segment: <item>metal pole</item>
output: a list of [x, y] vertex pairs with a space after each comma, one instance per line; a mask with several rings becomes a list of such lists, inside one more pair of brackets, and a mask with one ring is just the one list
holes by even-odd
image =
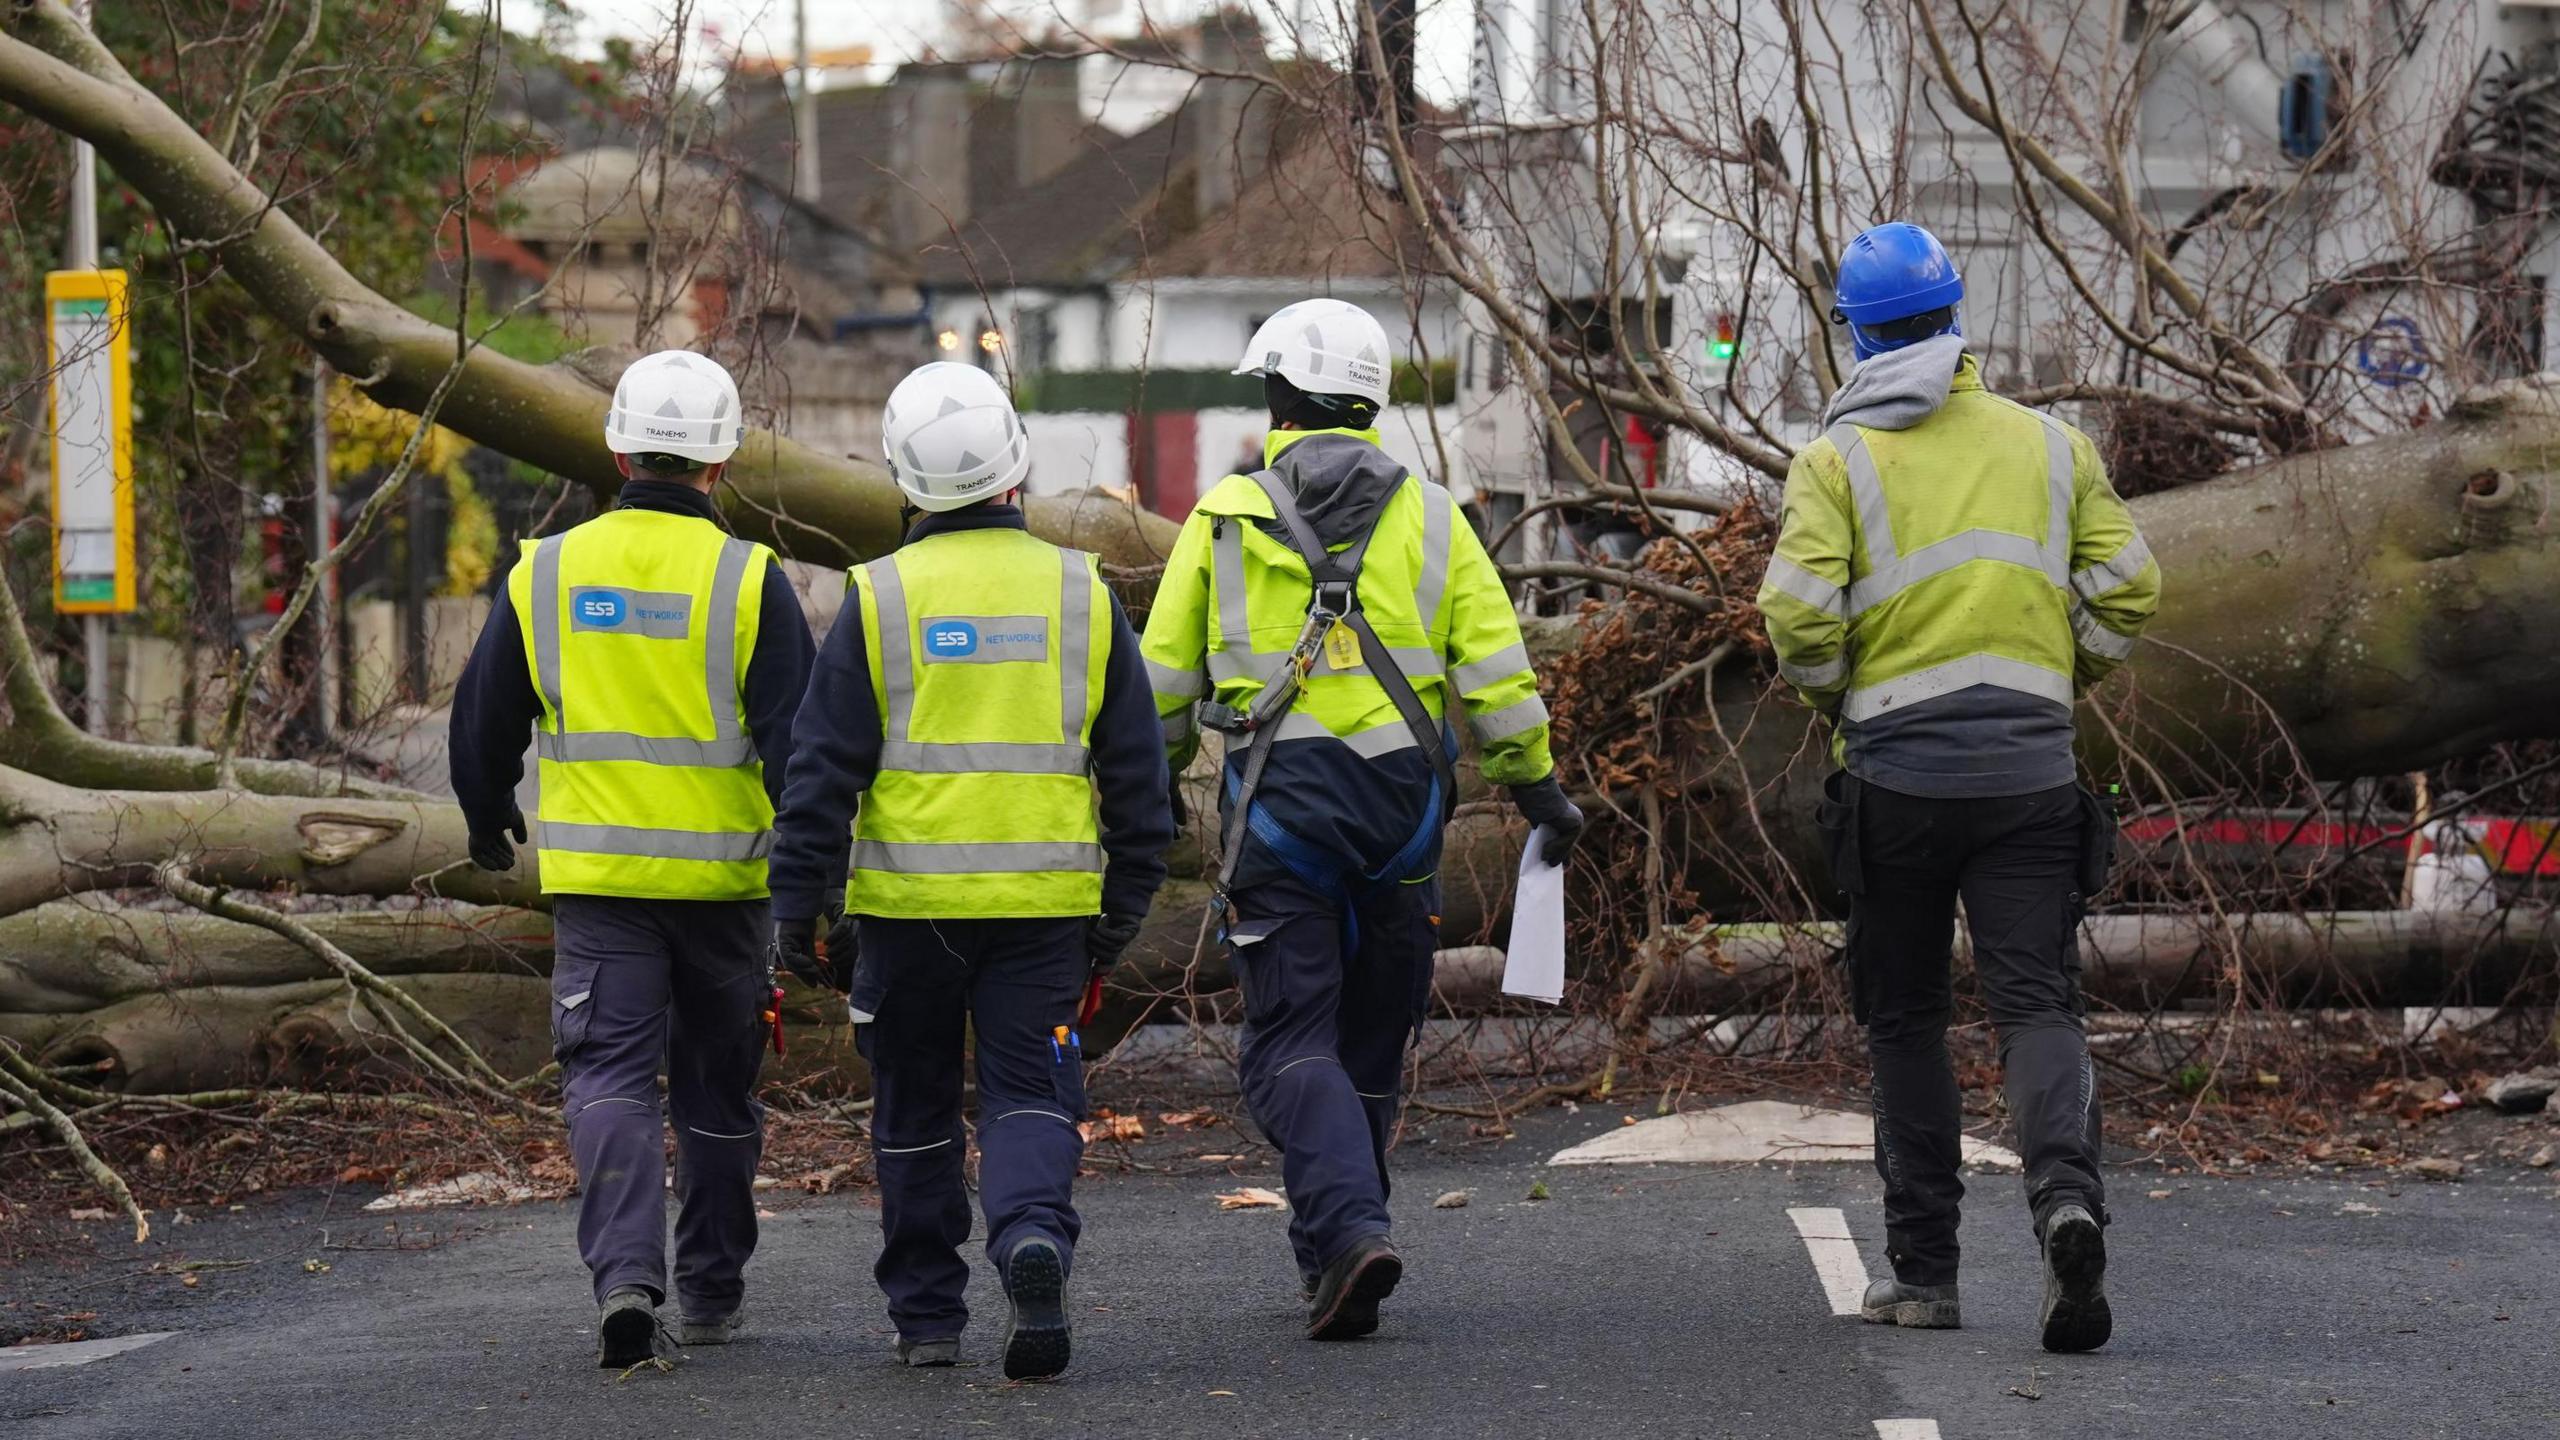
[[[306, 550], [311, 564], [318, 564], [334, 544], [334, 511], [328, 414], [329, 365], [315, 359], [312, 378], [313, 482]], [[309, 622], [313, 628], [315, 660], [314, 696], [311, 707], [313, 728], [323, 739], [335, 732], [338, 710], [337, 576], [333, 569], [322, 576], [309, 609]]]
[[795, 189], [800, 200], [814, 204], [820, 197], [819, 146], [814, 99], [814, 71], [811, 54], [806, 0], [795, 0], [797, 93], [795, 112], [796, 149]]
[[[75, 141], [64, 269], [96, 270], [99, 257], [95, 155], [93, 147], [85, 141]], [[102, 735], [109, 734], [109, 639], [107, 617], [95, 613], [84, 616], [83, 629], [86, 678], [84, 717], [91, 732]], [[90, 14], [89, 0], [74, 0], [72, 13], [85, 26]]]

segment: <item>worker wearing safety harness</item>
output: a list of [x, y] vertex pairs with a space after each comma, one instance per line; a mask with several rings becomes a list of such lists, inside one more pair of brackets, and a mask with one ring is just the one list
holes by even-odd
[[[515, 798], [529, 731], [539, 759], [539, 871], [555, 920], [552, 1025], [580, 1191], [579, 1243], [600, 1303], [599, 1363], [618, 1369], [653, 1357], [667, 1285], [664, 1132], [672, 1117], [678, 1152], [675, 1292], [683, 1344], [724, 1344], [738, 1326], [745, 1265], [758, 1239], [752, 1184], [762, 1151], [762, 1109], [752, 1097], [768, 1027], [766, 849], [813, 645], [795, 594], [769, 549], [728, 534], [710, 495], [742, 435], [738, 389], [715, 361], [668, 350], [638, 360], [622, 375], [606, 418], [606, 439], [626, 480], [615, 509], [564, 533], [526, 542], [454, 693], [450, 773], [480, 867], [507, 870], [527, 832]], [[668, 1074], [663, 1118], [658, 1077]]]
[[1959, 898], [1971, 930], [1973, 960], [1998, 1040], [2046, 1277], [2041, 1341], [2049, 1351], [2087, 1351], [2108, 1339], [2100, 1116], [2083, 1028], [2076, 933], [2083, 904], [2103, 880], [2114, 837], [2113, 810], [2076, 784], [2072, 703], [2126, 659], [2160, 598], [2161, 574], [2088, 438], [2060, 421], [1987, 392], [1958, 325], [1963, 281], [1939, 241], [1915, 225], [1885, 224], [1855, 237], [1839, 265], [1833, 319], [1848, 325], [1859, 363], [1828, 409], [1825, 434], [1797, 454], [1786, 482], [1782, 528], [1758, 598], [1783, 677], [1833, 723], [1842, 771], [1829, 779], [1821, 817], [1835, 881], [1851, 900], [1848, 952], [1854, 1008], [1868, 1030], [1890, 1275], [1866, 1291], [1864, 1318], [1914, 1328], [1958, 1327], [1959, 1093], [1944, 1039], [1951, 1012], [1951, 937]]
[[1247, 1107], [1282, 1156], [1293, 1244], [1317, 1340], [1369, 1335], [1403, 1268], [1389, 1236], [1386, 1148], [1399, 1110], [1404, 1049], [1429, 1000], [1439, 915], [1438, 861], [1443, 828], [1455, 798], [1453, 712], [1462, 711], [1480, 743], [1479, 769], [1548, 832], [1547, 859], [1561, 863], [1583, 822], [1554, 779], [1546, 716], [1510, 599], [1488, 555], [1445, 488], [1411, 475], [1379, 449], [1375, 418], [1387, 399], [1391, 348], [1379, 322], [1352, 304], [1319, 298], [1288, 306], [1258, 327], [1235, 374], [1261, 376], [1273, 426], [1259, 473], [1228, 477], [1197, 504], [1172, 551], [1147, 624], [1145, 652], [1170, 763], [1178, 775], [1194, 756], [1202, 724], [1224, 734], [1218, 900], [1224, 948], [1246, 1003], [1239, 1064]]
[[[795, 975], [844, 984], [873, 1087], [872, 1134], [885, 1243], [875, 1269], [897, 1331], [896, 1356], [910, 1366], [954, 1365], [967, 1319], [964, 1039], [974, 1034], [985, 1252], [1009, 1299], [1002, 1365], [1009, 1379], [1050, 1378], [1068, 1366], [1070, 1335], [1064, 1294], [1081, 1225], [1071, 1199], [1086, 1115], [1081, 1024], [1099, 978], [1133, 942], [1162, 877], [1173, 826], [1138, 639], [1088, 555], [1032, 537], [1013, 501], [1029, 467], [1029, 439], [1002, 386], [979, 368], [942, 361], [919, 368], [893, 390], [884, 413], [884, 449], [897, 484], [921, 516], [895, 553], [856, 568], [805, 699], [773, 855], [775, 949]], [[837, 894], [848, 919], [829, 930], [821, 959], [817, 927]]]

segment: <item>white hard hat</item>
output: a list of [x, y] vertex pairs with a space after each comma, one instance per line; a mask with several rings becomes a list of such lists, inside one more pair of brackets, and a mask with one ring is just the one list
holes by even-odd
[[990, 374], [976, 367], [958, 362], [931, 362], [910, 373], [894, 388], [883, 411], [883, 445], [895, 481], [916, 507], [928, 511], [948, 511], [998, 496], [1020, 484], [1029, 464], [1028, 437], [1006, 391]]
[[606, 419], [605, 434], [609, 449], [620, 454], [667, 454], [712, 465], [732, 457], [743, 438], [742, 408], [735, 381], [719, 363], [685, 350], [662, 350], [635, 361], [621, 375]]
[[1334, 299], [1312, 299], [1291, 304], [1270, 316], [1255, 330], [1233, 375], [1278, 375], [1306, 394], [1352, 395], [1382, 409], [1388, 401], [1391, 352], [1385, 329], [1368, 312], [1348, 302]]

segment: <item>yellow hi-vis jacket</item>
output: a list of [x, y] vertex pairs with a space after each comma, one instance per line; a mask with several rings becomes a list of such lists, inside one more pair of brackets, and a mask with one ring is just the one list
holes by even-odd
[[1099, 913], [1105, 864], [1089, 757], [1093, 726], [1102, 706], [1113, 611], [1093, 555], [1048, 544], [1018, 529], [992, 528], [933, 534], [854, 570], [870, 677], [883, 727], [879, 769], [857, 812], [846, 903], [848, 913], [899, 918], [1072, 917]]
[[742, 710], [742, 673], [754, 651], [770, 551], [697, 517], [620, 508], [550, 537], [528, 541], [507, 582], [542, 708], [535, 738], [540, 788], [536, 841], [544, 892], [649, 898], [752, 899], [766, 896], [772, 808]]
[[[1480, 744], [1479, 771], [1495, 784], [1526, 784], [1552, 772], [1547, 717], [1511, 601], [1489, 556], [1445, 487], [1408, 475], [1380, 515], [1361, 565], [1357, 596], [1362, 610], [1430, 715], [1443, 718], [1454, 694]], [[1206, 695], [1239, 710], [1249, 709], [1302, 632], [1313, 589], [1308, 566], [1293, 550], [1252, 522], [1275, 517], [1269, 498], [1249, 476], [1229, 476], [1200, 501], [1178, 537], [1157, 591], [1142, 642], [1171, 764], [1178, 774], [1197, 750], [1194, 704]], [[1369, 673], [1347, 628], [1338, 626], [1279, 726], [1277, 740], [1330, 739], [1371, 760], [1418, 745], [1383, 686]], [[1376, 430], [1274, 431], [1266, 441], [1266, 463], [1276, 462], [1287, 447], [1317, 435], [1348, 436], [1376, 445]]]
[[1962, 359], [1943, 407], [1915, 428], [1895, 432], [1839, 423], [1796, 455], [1786, 482], [1780, 535], [1758, 596], [1781, 673], [1811, 707], [1854, 725], [1974, 685], [2000, 686], [2067, 705], [2126, 659], [2159, 600], [2161, 573], [2087, 437], [2059, 420], [1986, 391], [1970, 354]]

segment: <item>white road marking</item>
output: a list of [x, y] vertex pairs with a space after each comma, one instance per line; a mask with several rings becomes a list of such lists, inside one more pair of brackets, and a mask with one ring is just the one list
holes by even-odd
[[1856, 1241], [1848, 1229], [1843, 1211], [1836, 1208], [1790, 1208], [1788, 1213], [1802, 1238], [1835, 1316], [1858, 1315], [1869, 1279]]
[[0, 1349], [0, 1373], [82, 1365], [147, 1346], [169, 1338], [177, 1332], [152, 1332], [89, 1341], [19, 1346]]
[[1904, 1418], [1900, 1419], [1878, 1419], [1874, 1424], [1879, 1440], [1941, 1440], [1941, 1433], [1936, 1420]]
[[[1754, 1101], [1660, 1117], [1612, 1129], [1554, 1155], [1549, 1163], [1557, 1165], [1691, 1163], [1872, 1163], [1873, 1121], [1866, 1115], [1772, 1101]], [[2015, 1170], [2021, 1163], [2014, 1152], [1967, 1135], [1962, 1140], [1962, 1161], [1969, 1168]]]

